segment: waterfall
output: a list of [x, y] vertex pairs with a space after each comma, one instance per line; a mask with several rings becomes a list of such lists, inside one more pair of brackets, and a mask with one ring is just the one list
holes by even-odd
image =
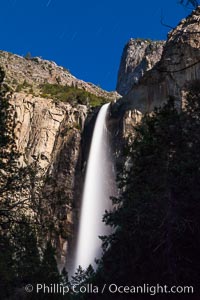
[[81, 212], [78, 236], [78, 241], [75, 256], [74, 272], [79, 265], [85, 270], [90, 264], [96, 269], [95, 258], [100, 258], [102, 254], [100, 236], [109, 233], [109, 227], [102, 222], [102, 218], [105, 211], [110, 209], [112, 204], [110, 198], [113, 194], [115, 189], [114, 186], [115, 179], [113, 166], [111, 156], [111, 150], [109, 144], [109, 135], [106, 126], [106, 118], [109, 106], [110, 103], [103, 105], [98, 114], [93, 134], [89, 155], [83, 192]]

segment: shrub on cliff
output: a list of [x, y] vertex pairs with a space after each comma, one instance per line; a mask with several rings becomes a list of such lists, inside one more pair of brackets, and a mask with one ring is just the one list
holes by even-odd
[[73, 105], [81, 104], [84, 105], [89, 105], [93, 107], [98, 106], [100, 106], [109, 101], [103, 97], [99, 97], [81, 89], [71, 86], [64, 86], [57, 84], [49, 84], [48, 83], [40, 85], [41, 92], [41, 96], [45, 98], [51, 98], [57, 101], [67, 102]]

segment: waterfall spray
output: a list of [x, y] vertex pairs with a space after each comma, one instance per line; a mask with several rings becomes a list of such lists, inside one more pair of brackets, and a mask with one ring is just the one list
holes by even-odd
[[109, 104], [103, 105], [98, 114], [93, 134], [88, 161], [84, 186], [82, 201], [81, 214], [78, 236], [78, 240], [75, 259], [74, 272], [79, 265], [85, 270], [90, 264], [95, 268], [96, 266], [94, 260], [101, 257], [102, 253], [101, 246], [101, 241], [98, 237], [109, 233], [109, 227], [104, 224], [102, 220], [105, 209], [109, 210], [112, 204], [110, 198], [113, 194], [115, 189], [115, 178], [109, 143], [109, 135], [106, 126], [106, 118], [109, 106]]

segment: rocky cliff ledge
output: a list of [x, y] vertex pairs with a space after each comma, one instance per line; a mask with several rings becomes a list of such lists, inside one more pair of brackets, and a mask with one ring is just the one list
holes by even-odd
[[85, 82], [82, 80], [78, 79], [74, 76], [66, 69], [64, 67], [58, 66], [55, 62], [42, 59], [38, 57], [27, 58], [4, 51], [0, 51], [0, 67], [2, 67], [5, 72], [4, 82], [7, 83], [14, 91], [18, 86], [18, 90], [25, 83], [27, 87], [31, 87], [35, 94], [38, 95], [39, 93], [39, 85], [44, 84], [58, 84], [64, 86], [73, 86], [77, 88], [82, 89], [91, 93], [97, 96], [112, 99], [116, 99], [119, 95], [115, 92], [108, 92], [98, 87], [91, 83]]
[[124, 48], [122, 56], [118, 73], [117, 85], [116, 89], [118, 93], [124, 96], [138, 83], [139, 79], [143, 76], [145, 72], [151, 69], [160, 59], [162, 54], [163, 48], [165, 41], [154, 41], [142, 39], [130, 39]]

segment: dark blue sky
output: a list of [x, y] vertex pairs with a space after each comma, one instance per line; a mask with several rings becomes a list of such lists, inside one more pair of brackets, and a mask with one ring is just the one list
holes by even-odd
[[1, 37], [1, 49], [22, 55], [25, 55], [28, 51], [34, 56], [40, 56], [46, 59], [53, 60], [58, 64], [64, 66], [69, 69], [72, 74], [81, 79], [98, 84], [103, 88], [109, 90], [114, 90], [116, 85], [116, 78], [121, 55], [125, 43], [132, 37], [138, 38], [165, 39], [168, 29], [164, 27], [160, 24], [160, 18], [162, 14], [165, 22], [174, 27], [181, 18], [185, 17], [190, 11], [177, 4], [178, 0], [142, 0], [137, 1], [131, 0], [35, 0], [5, 0], [0, 2], [1, 19], [0, 17]]

